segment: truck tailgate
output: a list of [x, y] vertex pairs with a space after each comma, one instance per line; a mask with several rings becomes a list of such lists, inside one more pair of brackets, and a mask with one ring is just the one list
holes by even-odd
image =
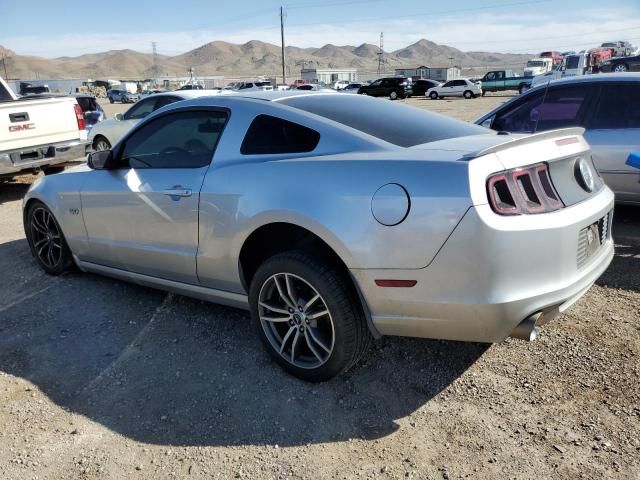
[[0, 103], [0, 150], [5, 152], [23, 149], [28, 149], [42, 145], [48, 145], [68, 141], [76, 140], [80, 138], [76, 114], [74, 109], [75, 99], [62, 97], [63, 98], [52, 98], [14, 101], [6, 103]]

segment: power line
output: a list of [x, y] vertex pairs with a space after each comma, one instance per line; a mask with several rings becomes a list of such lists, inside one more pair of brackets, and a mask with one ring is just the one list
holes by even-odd
[[[566, 38], [572, 38], [580, 36], [592, 36], [596, 34], [607, 33], [616, 33], [616, 32], [640, 29], [640, 25], [632, 27], [610, 30], [600, 30], [597, 32], [592, 32], [580, 34], [575, 34], [541, 38], [543, 37], [525, 39], [519, 38], [520, 39], [490, 40], [485, 41], [483, 40], [467, 41], [461, 42], [452, 40], [448, 41], [438, 40], [438, 44], [442, 45], [447, 44], [476, 44], [480, 43], [484, 44], [491, 43], [493, 44], [498, 43], [504, 43], [508, 42], [513, 43], [522, 43], [538, 41], [543, 41]], [[400, 44], [405, 43], [402, 41], [392, 41], [389, 43]]]
[[518, 2], [497, 4], [448, 10], [424, 12], [425, 13], [416, 13], [399, 16], [369, 17], [365, 17], [344, 21], [328, 22], [289, 23], [290, 26], [328, 25], [335, 25], [359, 23], [374, 20], [386, 20], [384, 21], [399, 19], [421, 17], [438, 15], [452, 13], [458, 13], [470, 11], [475, 11], [498, 8], [502, 8], [514, 6], [519, 6], [552, 2], [553, 0], [528, 0]]

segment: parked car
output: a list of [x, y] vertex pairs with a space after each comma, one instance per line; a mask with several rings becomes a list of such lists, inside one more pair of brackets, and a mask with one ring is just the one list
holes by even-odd
[[97, 151], [108, 150], [118, 143], [122, 137], [134, 126], [151, 113], [165, 106], [181, 100], [203, 96], [219, 94], [219, 91], [203, 90], [185, 90], [183, 91], [178, 91], [155, 94], [144, 98], [131, 107], [128, 111], [123, 114], [116, 114], [114, 118], [103, 121], [93, 127], [89, 133], [88, 138], [88, 144], [90, 149]]
[[402, 99], [410, 97], [413, 93], [411, 80], [404, 77], [387, 77], [378, 79], [368, 85], [364, 85], [358, 90], [358, 94], [376, 97], [389, 97], [391, 100]]
[[145, 118], [111, 151], [93, 152], [85, 165], [33, 184], [23, 201], [26, 237], [36, 262], [47, 274], [61, 274], [75, 263], [80, 269], [250, 310], [253, 324], [269, 354], [290, 373], [311, 382], [329, 379], [356, 364], [374, 336], [395, 335], [496, 343], [509, 336], [532, 340], [537, 328], [577, 301], [607, 268], [614, 252], [610, 229], [613, 195], [593, 169], [589, 148], [577, 128], [519, 137], [504, 135], [417, 108], [355, 95], [277, 92], [210, 96], [174, 104]]
[[363, 83], [350, 83], [350, 84], [343, 88], [344, 89], [339, 90], [339, 92], [344, 93], [348, 93], [357, 94], [360, 88], [364, 85], [366, 85]]
[[487, 92], [492, 92], [516, 90], [520, 93], [529, 88], [532, 81], [532, 77], [522, 77], [517, 75], [511, 70], [496, 70], [487, 72], [479, 81], [482, 89], [482, 96]]
[[257, 81], [255, 82], [239, 82], [234, 85], [234, 90], [241, 91], [273, 91], [273, 86], [271, 82], [261, 81]]
[[586, 129], [584, 135], [592, 149], [592, 157], [595, 165], [607, 184], [616, 194], [616, 200], [621, 203], [640, 204], [640, 171], [626, 163], [633, 152], [640, 152], [640, 74], [624, 73], [607, 75], [591, 75], [560, 79], [531, 89], [523, 95], [500, 106], [478, 119], [475, 123], [500, 131], [519, 133], [538, 132], [568, 127], [581, 127]]
[[80, 107], [84, 115], [86, 126], [86, 130], [90, 130], [93, 126], [99, 122], [106, 120], [106, 114], [94, 96], [89, 94], [75, 94], [73, 96]]
[[417, 79], [412, 84], [412, 95], [417, 97], [418, 96], [424, 96], [429, 89], [441, 85], [441, 82], [429, 79]]
[[332, 87], [332, 88], [336, 90], [341, 90], [343, 89], [351, 83], [345, 80], [339, 80], [335, 82], [334, 83]]
[[606, 48], [612, 48], [612, 56], [617, 57], [628, 56], [632, 54], [633, 50], [632, 46], [629, 42], [623, 41], [615, 41], [611, 42], [605, 42], [601, 44], [601, 47]]
[[635, 56], [612, 58], [610, 60], [606, 61], [600, 65], [599, 70], [604, 73], [613, 72], [640, 72], [640, 54]]
[[111, 103], [119, 102], [124, 103], [135, 103], [140, 99], [140, 95], [136, 93], [131, 93], [125, 90], [112, 89], [107, 92], [107, 95], [110, 102]]
[[477, 84], [468, 79], [461, 78], [459, 79], [451, 80], [439, 86], [433, 87], [428, 90], [425, 95], [433, 100], [440, 98], [451, 97], [463, 97], [467, 99], [475, 98], [477, 96], [482, 95], [483, 91], [481, 87]]
[[84, 159], [86, 140], [86, 121], [81, 107], [73, 97], [48, 96], [43, 97], [35, 96], [18, 97], [0, 77], [0, 177], [5, 179], [29, 172], [36, 172], [42, 170], [46, 174], [59, 172], [67, 165]]
[[291, 87], [287, 84], [286, 84], [281, 83], [276, 85], [276, 90], [281, 91], [287, 91], [291, 89]]
[[335, 92], [335, 90], [328, 88], [322, 84], [316, 83], [310, 84], [304, 84], [297, 87], [296, 90], [306, 91], [325, 92]]
[[204, 90], [204, 86], [200, 84], [194, 83], [190, 83], [184, 85], [178, 89], [179, 91], [192, 90]]
[[143, 98], [147, 96], [152, 95], [159, 93], [164, 93], [167, 91], [163, 89], [145, 89], [147, 90], [143, 90], [140, 94], [140, 97]]

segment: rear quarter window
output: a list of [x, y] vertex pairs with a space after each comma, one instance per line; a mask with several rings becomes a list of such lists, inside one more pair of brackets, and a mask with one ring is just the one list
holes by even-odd
[[252, 122], [241, 145], [241, 154], [246, 155], [281, 154], [312, 152], [319, 143], [320, 134], [316, 131], [298, 124], [280, 118], [267, 115], [259, 115]]

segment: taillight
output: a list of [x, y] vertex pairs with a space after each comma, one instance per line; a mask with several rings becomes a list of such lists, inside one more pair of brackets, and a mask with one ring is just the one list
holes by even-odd
[[86, 122], [84, 116], [84, 114], [80, 106], [81, 105], [75, 104], [74, 107], [75, 112], [77, 121], [78, 129], [81, 130], [85, 130], [86, 126]]
[[557, 210], [565, 206], [558, 194], [551, 180], [547, 163], [543, 163], [532, 166], [505, 171], [489, 177], [487, 184], [488, 197], [492, 208], [495, 212], [501, 215], [539, 214]]

